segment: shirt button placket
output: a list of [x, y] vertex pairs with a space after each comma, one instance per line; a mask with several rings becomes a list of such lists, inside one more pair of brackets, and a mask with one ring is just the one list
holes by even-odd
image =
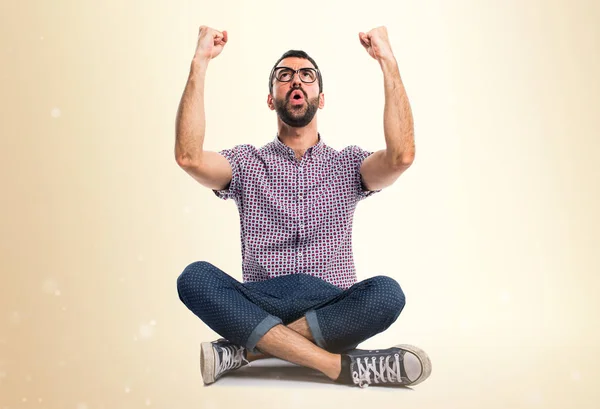
[[[302, 201], [303, 197], [303, 179], [302, 177], [303, 173], [303, 169], [301, 163], [298, 167], [298, 211], [299, 231], [299, 235], [300, 241], [298, 250], [298, 254], [299, 260], [303, 256], [302, 245], [302, 241], [303, 233], [302, 231], [303, 225], [302, 219], [303, 215], [303, 205]], [[299, 261], [300, 264], [300, 260]]]

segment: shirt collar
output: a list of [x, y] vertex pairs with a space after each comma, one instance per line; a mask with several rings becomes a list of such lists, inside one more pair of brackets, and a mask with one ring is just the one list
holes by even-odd
[[[291, 147], [285, 145], [279, 138], [277, 134], [274, 139], [273, 144], [275, 151], [281, 154], [289, 156], [293, 159], [295, 159], [295, 153]], [[315, 156], [319, 156], [324, 152], [325, 145], [319, 132], [318, 135], [318, 142], [314, 145], [308, 148], [306, 152], [305, 151], [305, 156], [311, 157]]]

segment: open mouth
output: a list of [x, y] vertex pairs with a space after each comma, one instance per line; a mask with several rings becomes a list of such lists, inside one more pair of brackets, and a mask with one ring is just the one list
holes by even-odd
[[293, 103], [300, 103], [304, 101], [304, 96], [302, 92], [298, 90], [294, 90], [296, 91], [293, 91], [290, 97], [290, 99], [292, 102]]

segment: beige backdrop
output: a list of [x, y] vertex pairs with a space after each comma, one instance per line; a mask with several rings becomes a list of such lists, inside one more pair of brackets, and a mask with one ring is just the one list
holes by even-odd
[[[1, 1], [0, 12], [0, 181], [2, 192], [0, 204], [0, 409], [26, 408], [107, 409], [117, 408], [326, 407], [325, 401], [344, 407], [459, 408], [597, 408], [599, 369], [600, 200], [599, 141], [600, 6], [596, 0], [461, 1], [368, 1], [351, 5], [343, 1], [282, 2], [134, 1]], [[291, 47], [307, 50], [323, 69], [326, 108], [317, 114], [324, 141], [337, 150], [354, 143], [371, 150], [384, 148], [382, 71], [359, 44], [358, 32], [386, 25], [415, 115], [417, 155], [413, 167], [393, 186], [359, 204], [355, 218], [354, 249], [360, 279], [383, 273], [398, 279], [407, 296], [407, 307], [392, 328], [362, 345], [379, 348], [413, 342], [429, 352], [434, 366], [431, 378], [411, 392], [314, 387], [309, 382], [299, 389], [203, 387], [198, 366], [198, 345], [217, 336], [181, 304], [176, 293], [176, 276], [193, 260], [208, 260], [241, 280], [238, 214], [233, 202], [222, 202], [178, 168], [173, 156], [175, 115], [201, 24], [229, 31], [229, 45], [209, 68], [206, 91], [207, 123], [206, 149], [216, 150], [247, 142], [260, 147], [275, 137], [276, 117], [266, 106], [268, 72], [278, 57]]]

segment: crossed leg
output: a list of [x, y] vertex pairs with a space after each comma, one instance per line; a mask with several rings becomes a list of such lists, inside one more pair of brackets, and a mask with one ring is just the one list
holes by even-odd
[[[315, 342], [305, 317], [303, 317], [285, 326], [289, 329], [297, 333], [308, 340], [314, 344]], [[247, 352], [247, 360], [251, 362], [256, 360], [273, 357], [272, 356], [263, 352]]]
[[[208, 262], [196, 262], [187, 267], [178, 279], [179, 296], [189, 309], [211, 328], [234, 344], [247, 347], [249, 361], [272, 356], [303, 366], [318, 370], [333, 380], [339, 378], [341, 365], [341, 352], [384, 330], [396, 320], [404, 305], [404, 296], [397, 283], [386, 277], [379, 276], [363, 281], [344, 291], [328, 284], [318, 278], [305, 275], [296, 275], [261, 283], [241, 284]], [[282, 323], [292, 321], [287, 327]], [[302, 291], [297, 294], [298, 287]], [[295, 321], [289, 318], [295, 316]]]

